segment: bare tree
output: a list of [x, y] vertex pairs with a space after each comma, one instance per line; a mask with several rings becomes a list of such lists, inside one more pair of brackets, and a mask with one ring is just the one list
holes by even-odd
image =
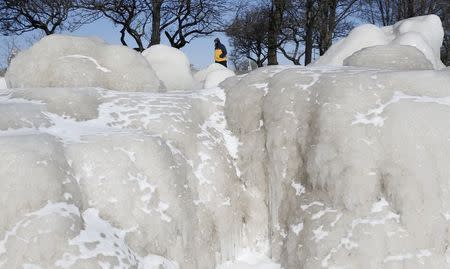
[[215, 32], [222, 31], [225, 27], [225, 22], [227, 7], [227, 0], [171, 0], [171, 4], [169, 4], [168, 8], [170, 20], [170, 24], [164, 32], [172, 47], [181, 48], [197, 37], [210, 35]]
[[268, 32], [269, 24], [267, 17], [270, 11], [264, 7], [258, 6], [256, 7], [251, 7], [246, 10], [242, 11], [238, 14], [236, 16], [227, 30], [226, 33], [234, 50], [233, 52], [236, 56], [249, 59], [256, 63], [258, 67], [262, 67], [264, 62], [267, 60], [268, 42]]
[[278, 65], [277, 55], [277, 51], [281, 43], [279, 39], [283, 22], [284, 15], [287, 10], [289, 0], [271, 0], [269, 7], [269, 14], [268, 43], [268, 65]]
[[358, 11], [357, 6], [357, 2], [360, 0], [320, 0], [318, 17], [316, 21], [317, 29], [317, 43], [320, 55], [322, 55], [331, 47], [334, 38], [345, 36], [349, 32], [353, 25], [348, 19], [350, 15], [354, 14]]
[[4, 35], [18, 35], [36, 30], [41, 30], [47, 35], [63, 30], [74, 31], [84, 24], [90, 22], [96, 18], [86, 15], [80, 16], [77, 4], [74, 0], [0, 0], [0, 32]]
[[[279, 46], [279, 50], [281, 51], [285, 58], [291, 61], [296, 65], [300, 65], [300, 60], [305, 54], [307, 45], [306, 42], [308, 33], [310, 36], [311, 47], [312, 49], [313, 35], [313, 26], [310, 24], [311, 20], [309, 16], [312, 12], [308, 13], [307, 4], [313, 2], [313, 0], [303, 1], [305, 0], [290, 0], [286, 9], [281, 29], [281, 36]], [[305, 50], [302, 50], [304, 46]]]
[[120, 34], [121, 34], [120, 38], [122, 45], [129, 46], [125, 38], [129, 36], [133, 39], [137, 46], [136, 50], [142, 51], [146, 48], [145, 44], [146, 28], [151, 19], [151, 14], [146, 4], [140, 0], [80, 0], [81, 6], [85, 9], [97, 12], [103, 16], [111, 20], [115, 25], [119, 25], [121, 27]]

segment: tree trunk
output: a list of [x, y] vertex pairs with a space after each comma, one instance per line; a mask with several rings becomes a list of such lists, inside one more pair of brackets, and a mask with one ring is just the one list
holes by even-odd
[[331, 47], [332, 43], [333, 34], [335, 30], [336, 22], [337, 0], [328, 0], [322, 8], [321, 15], [322, 24], [320, 28], [319, 52], [321, 56]]
[[414, 1], [415, 0], [407, 0], [407, 18], [413, 17], [415, 16]]
[[305, 35], [305, 66], [312, 62], [313, 39], [313, 30], [314, 26], [313, 9], [313, 0], [307, 0], [306, 5], [306, 14]]
[[283, 12], [284, 12], [284, 0], [272, 0], [271, 7], [269, 22], [268, 41], [268, 65], [278, 65], [277, 56], [278, 41], [278, 37], [280, 30]]
[[161, 18], [161, 8], [163, 1], [164, 0], [152, 0], [152, 26], [151, 41], [149, 45], [150, 46], [158, 44], [160, 44], [161, 40], [160, 36]]

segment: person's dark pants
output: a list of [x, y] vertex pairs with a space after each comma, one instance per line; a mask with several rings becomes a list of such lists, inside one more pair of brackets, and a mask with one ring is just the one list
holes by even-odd
[[216, 61], [216, 63], [220, 64], [226, 67], [227, 67], [227, 61]]

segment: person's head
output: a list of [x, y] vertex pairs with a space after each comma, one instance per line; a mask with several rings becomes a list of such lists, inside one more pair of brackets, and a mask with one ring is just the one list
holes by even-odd
[[216, 38], [215, 37], [214, 42], [216, 45], [220, 43], [220, 39], [218, 38]]

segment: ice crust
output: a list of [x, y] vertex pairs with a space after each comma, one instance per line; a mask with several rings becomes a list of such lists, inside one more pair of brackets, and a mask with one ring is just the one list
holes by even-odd
[[[448, 166], [450, 151], [450, 69], [432, 70], [402, 70], [389, 66], [386, 70], [382, 59], [379, 67], [313, 67], [275, 66], [258, 69], [246, 75], [230, 77], [211, 89], [158, 92], [127, 92], [95, 87], [7, 88], [0, 92], [0, 157], [0, 269], [25, 268], [90, 269], [109, 268], [144, 269], [298, 269], [362, 269], [441, 269], [450, 267], [450, 231], [450, 170]], [[407, 61], [422, 67], [424, 58], [411, 49]]]
[[[374, 25], [368, 24], [359, 26], [352, 30], [347, 37], [342, 39], [331, 47], [328, 51], [310, 66], [342, 66], [345, 59], [361, 49], [374, 46], [383, 46], [402, 45], [415, 47], [422, 52], [435, 69], [441, 69], [445, 67], [440, 59], [440, 48], [443, 42], [444, 32], [440, 18], [435, 15], [427, 15], [407, 19], [400, 21], [393, 25], [380, 28]], [[391, 55], [391, 60], [395, 60], [403, 55], [400, 52], [400, 56]]]
[[50, 35], [42, 39], [29, 49], [21, 52], [14, 58], [5, 75], [6, 83], [9, 88], [38, 87], [100, 87], [120, 91], [159, 91], [160, 83], [152, 68], [141, 54], [125, 46], [109, 45], [97, 38], [80, 37], [59, 35]]

